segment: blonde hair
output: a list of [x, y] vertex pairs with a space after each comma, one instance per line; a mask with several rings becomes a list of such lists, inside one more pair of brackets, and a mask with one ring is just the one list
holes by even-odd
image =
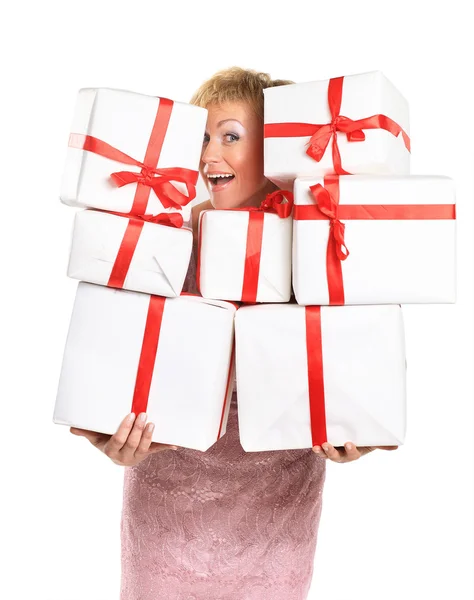
[[264, 99], [263, 90], [270, 87], [285, 85], [294, 83], [293, 81], [280, 79], [272, 80], [269, 74], [235, 66], [217, 72], [209, 79], [202, 83], [193, 95], [190, 101], [191, 104], [205, 108], [212, 104], [219, 104], [230, 101], [245, 101], [249, 103], [255, 111], [258, 116], [263, 120], [264, 108]]

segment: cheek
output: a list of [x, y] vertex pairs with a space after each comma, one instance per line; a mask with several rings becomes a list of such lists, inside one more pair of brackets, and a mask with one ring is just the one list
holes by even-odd
[[256, 182], [263, 178], [263, 146], [253, 143], [255, 144], [249, 144], [248, 147], [240, 149], [238, 155], [237, 152], [234, 158], [233, 169], [241, 178], [241, 184], [247, 182]]
[[207, 177], [204, 173], [204, 163], [201, 163], [200, 167], [199, 168], [199, 173], [202, 180], [206, 188], [209, 189], [210, 185]]

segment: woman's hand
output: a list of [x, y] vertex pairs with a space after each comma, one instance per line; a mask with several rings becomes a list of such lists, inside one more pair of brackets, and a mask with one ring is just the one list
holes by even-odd
[[348, 441], [343, 447], [335, 447], [328, 443], [323, 443], [322, 448], [318, 446], [313, 447], [313, 451], [320, 456], [331, 460], [338, 463], [351, 462], [360, 458], [376, 449], [391, 450], [396, 450], [398, 446], [359, 447], [357, 447]]
[[71, 427], [70, 431], [75, 435], [86, 437], [90, 442], [107, 456], [116, 464], [123, 466], [134, 466], [152, 454], [161, 451], [168, 449], [178, 450], [178, 447], [169, 445], [152, 442], [152, 433], [155, 426], [151, 423], [146, 424], [147, 413], [140, 413], [136, 419], [132, 412], [122, 422], [114, 435], [104, 434], [82, 429]]

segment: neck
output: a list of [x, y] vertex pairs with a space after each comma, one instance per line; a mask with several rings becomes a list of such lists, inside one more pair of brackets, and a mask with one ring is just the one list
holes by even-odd
[[279, 189], [276, 185], [267, 179], [265, 185], [246, 201], [242, 206], [249, 206], [258, 207], [268, 194], [273, 192]]

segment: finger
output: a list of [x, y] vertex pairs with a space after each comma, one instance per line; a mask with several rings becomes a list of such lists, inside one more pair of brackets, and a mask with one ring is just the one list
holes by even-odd
[[128, 438], [130, 432], [133, 426], [135, 419], [135, 413], [131, 413], [124, 418], [116, 432], [110, 439], [104, 448], [104, 452], [109, 456], [115, 456], [124, 446]]
[[359, 459], [362, 455], [361, 453], [355, 445], [351, 442], [347, 442], [344, 446], [344, 447], [346, 454], [346, 460], [349, 461], [353, 461]]
[[398, 446], [379, 446], [376, 448], [380, 449], [387, 450], [394, 450], [398, 449]]
[[153, 441], [149, 449], [148, 453], [154, 453], [166, 450], [178, 450], [181, 448], [180, 447], [172, 445], [158, 443]]
[[326, 459], [327, 457], [325, 453], [320, 446], [315, 446], [312, 448], [313, 452], [314, 452], [319, 456]]
[[78, 428], [74, 427], [70, 427], [70, 432], [75, 435], [87, 437], [91, 432], [88, 430]]
[[133, 427], [130, 432], [126, 441], [124, 445], [120, 451], [120, 453], [124, 459], [128, 459], [133, 458], [136, 451], [138, 447], [144, 431], [147, 417], [146, 413], [142, 412], [138, 416], [135, 420]]
[[148, 451], [152, 442], [152, 436], [154, 428], [154, 423], [149, 422], [146, 426], [142, 433], [138, 446], [135, 452], [135, 456], [139, 455], [145, 455]]
[[100, 433], [74, 427], [71, 427], [70, 430], [71, 433], [77, 436], [84, 437], [90, 442], [95, 445], [108, 438], [109, 436], [105, 434]]
[[340, 454], [336, 448], [330, 444], [328, 443], [324, 443], [322, 447], [328, 458], [336, 462], [341, 462], [342, 458]]

